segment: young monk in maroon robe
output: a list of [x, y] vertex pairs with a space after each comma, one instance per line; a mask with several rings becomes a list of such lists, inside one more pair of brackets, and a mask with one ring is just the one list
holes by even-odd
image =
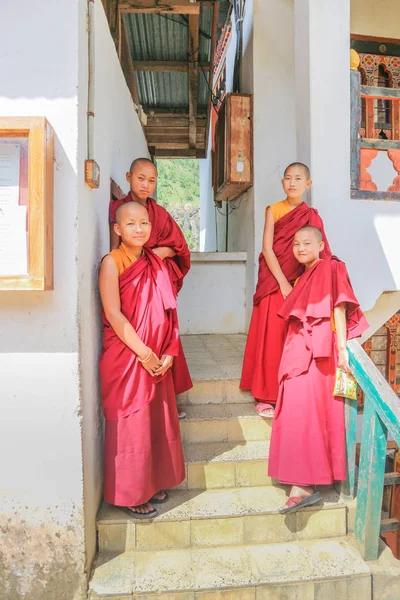
[[[158, 173], [156, 167], [149, 158], [138, 158], [131, 163], [130, 171], [125, 175], [130, 186], [130, 191], [127, 196], [119, 200], [110, 202], [109, 210], [110, 228], [110, 240], [111, 250], [118, 248], [120, 241], [119, 237], [114, 230], [114, 224], [116, 220], [116, 212], [123, 203], [134, 200], [145, 205], [148, 211], [152, 229], [146, 248], [151, 248], [164, 262], [170, 274], [171, 279], [177, 292], [181, 289], [184, 278], [190, 268], [190, 251], [181, 230], [171, 215], [151, 197], [156, 187]], [[173, 376], [175, 391], [177, 395], [186, 391], [193, 387], [181, 342], [179, 340], [179, 353], [173, 364]], [[179, 412], [180, 419], [185, 417], [185, 413]]]
[[303, 200], [303, 194], [312, 184], [308, 167], [301, 163], [293, 163], [285, 169], [282, 185], [287, 198], [266, 208], [262, 251], [259, 258], [259, 268], [258, 281], [254, 298], [254, 304], [245, 351], [240, 388], [244, 390], [249, 390], [256, 401], [255, 410], [264, 417], [272, 417], [278, 393], [278, 370], [284, 344], [285, 324], [277, 315], [284, 299], [290, 294], [294, 281], [302, 272], [302, 267], [293, 255], [292, 246], [294, 235], [299, 228], [306, 225], [316, 226], [322, 231], [325, 243], [323, 258], [331, 254], [324, 230], [322, 221], [316, 210], [308, 206]]
[[327, 485], [346, 479], [346, 456], [344, 410], [344, 399], [333, 396], [337, 366], [350, 373], [349, 359], [346, 346], [348, 340], [361, 335], [368, 325], [352, 289], [345, 264], [335, 257], [320, 259], [324, 246], [321, 230], [313, 227], [303, 227], [294, 235], [293, 254], [305, 270], [278, 313], [288, 327], [279, 372], [279, 394], [273, 422], [268, 469], [269, 476], [291, 486], [288, 500], [282, 509], [283, 514], [319, 502], [320, 494], [314, 491], [315, 485]]
[[145, 247], [151, 234], [151, 226], [147, 210], [141, 203], [127, 202], [117, 210], [115, 229], [122, 243], [103, 259], [98, 277], [103, 308], [104, 337], [100, 363], [102, 401], [105, 419], [104, 482], [104, 497], [107, 502], [124, 508], [137, 518], [152, 518], [158, 514], [153, 504], [165, 502], [168, 498], [165, 488], [176, 486], [184, 480], [185, 472], [171, 367], [179, 349], [179, 336], [176, 306], [176, 293], [172, 285], [168, 270], [159, 256]]

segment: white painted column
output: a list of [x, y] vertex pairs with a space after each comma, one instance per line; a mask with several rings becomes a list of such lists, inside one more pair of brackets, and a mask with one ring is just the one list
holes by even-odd
[[350, 25], [350, 0], [342, 0], [336, 3], [329, 0], [295, 0], [295, 44], [296, 90], [297, 159], [310, 165], [313, 181], [312, 202], [326, 219], [328, 231], [334, 231], [334, 216], [338, 214], [339, 205], [349, 200], [350, 147], [349, 143], [350, 129], [350, 90], [349, 71]]

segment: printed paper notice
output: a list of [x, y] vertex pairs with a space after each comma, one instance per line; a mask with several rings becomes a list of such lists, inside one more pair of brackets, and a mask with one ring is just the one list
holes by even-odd
[[11, 207], [17, 207], [19, 202], [20, 161], [20, 148], [19, 144], [10, 144], [0, 143], [0, 208]]
[[0, 276], [26, 275], [28, 272], [27, 249], [26, 216], [26, 206], [8, 206], [2, 207], [0, 204]]

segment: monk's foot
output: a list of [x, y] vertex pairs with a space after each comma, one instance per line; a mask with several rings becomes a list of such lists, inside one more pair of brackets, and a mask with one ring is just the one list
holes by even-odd
[[140, 505], [135, 506], [123, 507], [123, 510], [131, 516], [135, 518], [142, 519], [153, 518], [159, 514], [149, 501], [145, 503]]
[[162, 490], [158, 492], [152, 497], [150, 501], [153, 503], [157, 504], [161, 504], [167, 502], [169, 497], [168, 498], [168, 493], [165, 491]]
[[178, 419], [183, 420], [181, 419], [185, 419], [187, 415], [186, 416], [186, 412], [183, 411], [178, 408]]
[[267, 403], [259, 401], [255, 401], [254, 406], [254, 408], [257, 414], [263, 417], [268, 418], [273, 418], [275, 409], [274, 405]]
[[316, 492], [313, 487], [292, 486], [287, 502], [284, 505], [279, 511], [282, 515], [290, 512], [294, 512], [304, 507], [313, 505], [320, 501], [321, 497], [319, 492]]
[[315, 489], [311, 486], [301, 487], [303, 486], [292, 486], [292, 487], [289, 494], [290, 497], [297, 496], [304, 498], [314, 493]]

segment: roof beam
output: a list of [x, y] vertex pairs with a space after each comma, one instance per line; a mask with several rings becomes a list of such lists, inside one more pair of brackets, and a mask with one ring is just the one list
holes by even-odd
[[136, 13], [158, 13], [181, 14], [190, 14], [195, 15], [200, 13], [200, 2], [193, 3], [188, 0], [130, 0], [119, 3], [121, 4], [119, 5], [121, 12]]
[[[213, 66], [215, 61], [216, 39], [217, 32], [218, 14], [218, 5], [214, 5], [213, 12], [213, 19], [211, 36], [210, 53], [210, 57], [211, 65]], [[211, 120], [212, 100], [213, 100], [211, 93], [208, 99], [207, 116], [207, 123], [205, 135], [206, 149], [206, 153], [207, 153], [209, 138], [209, 133]], [[211, 67], [208, 82], [210, 88], [212, 88], [213, 82], [213, 70]]]
[[[142, 71], [163, 72], [174, 72], [172, 71], [187, 72], [188, 70], [188, 61], [140, 61], [134, 61], [133, 66], [136, 72]], [[201, 68], [205, 71], [209, 71], [211, 67], [211, 63], [207, 62], [205, 63], [199, 63], [199, 66], [196, 68]]]
[[197, 114], [198, 92], [198, 61], [199, 39], [199, 14], [189, 14], [189, 21], [188, 52], [189, 57], [188, 70], [189, 96], [189, 148], [196, 148], [196, 122]]

